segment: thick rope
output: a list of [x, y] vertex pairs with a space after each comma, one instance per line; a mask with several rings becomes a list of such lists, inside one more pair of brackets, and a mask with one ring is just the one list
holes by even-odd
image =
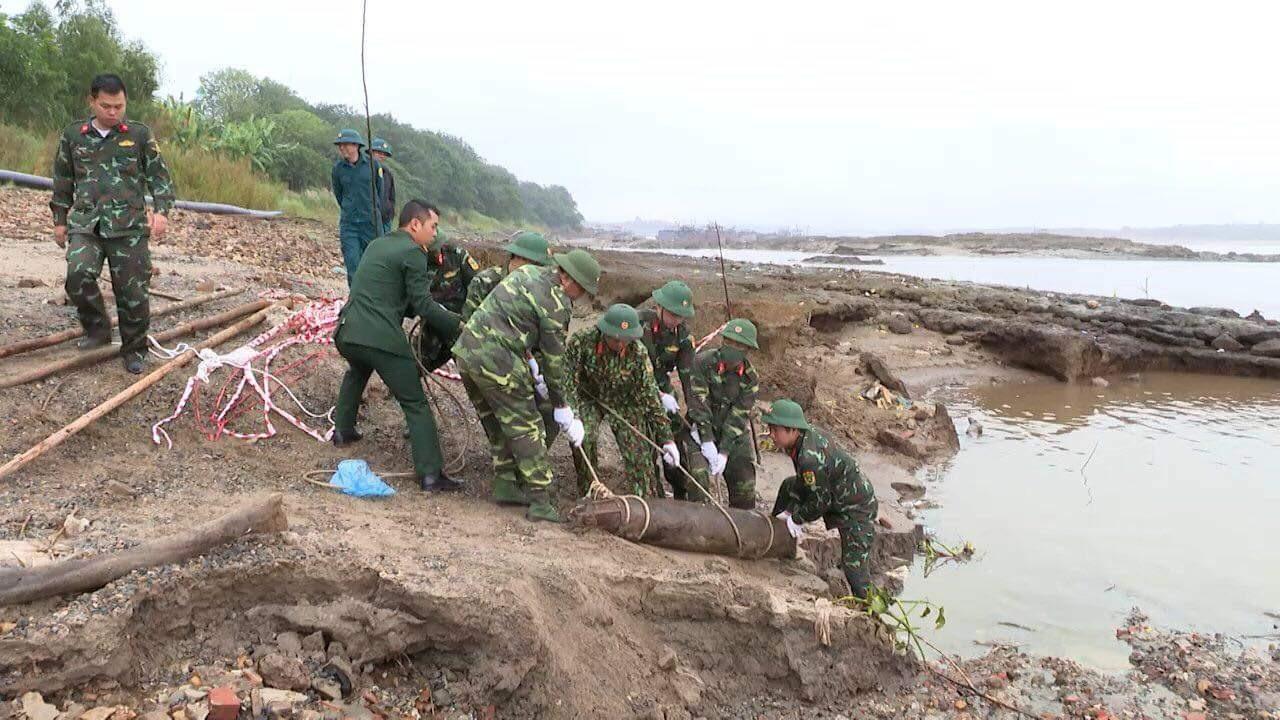
[[[433, 382], [453, 403], [462, 418], [468, 414], [461, 402], [453, 393], [446, 389], [444, 383], [437, 379], [437, 375], [453, 379], [452, 375], [441, 373], [439, 369], [433, 372], [426, 369], [421, 358], [418, 341], [423, 331], [422, 319], [418, 318], [411, 327], [407, 335], [414, 361], [418, 368], [427, 396], [434, 407], [438, 417], [443, 417], [439, 402], [430, 386]], [[462, 444], [456, 457], [445, 463], [444, 472], [451, 475], [460, 475], [466, 466], [466, 459], [471, 443], [471, 433], [463, 433]]]
[[605, 485], [601, 482], [595, 469], [581, 446], [573, 446], [578, 451], [592, 478], [588, 491], [587, 496], [593, 499], [617, 500], [622, 504], [623, 516], [620, 527], [625, 527], [630, 523], [631, 513], [629, 501], [633, 499], [637, 500], [644, 509], [645, 513], [644, 521], [639, 534], [634, 538], [626, 538], [634, 542], [642, 541], [651, 523], [652, 515], [651, 509], [643, 497], [636, 495], [616, 495]]
[[[722, 514], [728, 521], [733, 531], [737, 547], [738, 557], [744, 557], [744, 546], [740, 530], [732, 517], [720, 502], [710, 493], [681, 465], [677, 463], [676, 467], [695, 485]], [[620, 421], [638, 437], [643, 440], [660, 453], [663, 452], [662, 448], [655, 442], [631, 423], [623, 416], [588, 391], [586, 391], [589, 397], [601, 407]]]

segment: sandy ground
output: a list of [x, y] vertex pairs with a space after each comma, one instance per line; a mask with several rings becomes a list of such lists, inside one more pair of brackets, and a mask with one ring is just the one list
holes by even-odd
[[[200, 719], [208, 686], [233, 686], [250, 712], [268, 712], [263, 687], [300, 690], [305, 698], [284, 703], [301, 716], [398, 717], [1004, 717], [1008, 713], [895, 653], [880, 626], [866, 615], [824, 603], [832, 589], [813, 559], [753, 561], [664, 550], [591, 531], [533, 523], [486, 500], [490, 474], [482, 435], [459, 387], [447, 389], [462, 405], [436, 395], [447, 455], [459, 459], [468, 490], [457, 496], [427, 496], [403, 481], [392, 499], [352, 499], [303, 482], [302, 474], [357, 454], [382, 471], [408, 469], [400, 410], [376, 382], [366, 398], [360, 446], [340, 451], [286, 427], [275, 438], [255, 443], [201, 438], [188, 417], [172, 427], [173, 450], [152, 444], [148, 427], [171, 411], [188, 373], [175, 374], [0, 484], [0, 541], [33, 540], [46, 547], [72, 511], [90, 526], [54, 546], [58, 559], [93, 556], [181, 531], [268, 493], [282, 493], [291, 529], [282, 535], [252, 536], [190, 561], [131, 574], [95, 592], [0, 609], [0, 700], [37, 690], [67, 718], [89, 708], [121, 706]], [[916, 538], [910, 502], [920, 496], [913, 472], [954, 452], [954, 427], [945, 410], [923, 400], [939, 384], [1002, 381], [1026, 376], [1002, 344], [964, 341], [914, 322], [906, 335], [886, 327], [909, 301], [887, 296], [910, 280], [823, 270], [801, 276], [777, 269], [736, 266], [732, 271], [735, 311], [757, 320], [766, 342], [758, 360], [766, 399], [792, 395], [854, 451], [876, 484], [889, 524], [876, 557], [879, 571], [908, 558]], [[155, 287], [187, 297], [203, 282], [324, 295], [341, 293], [333, 234], [312, 224], [176, 215], [173, 238], [155, 247]], [[1195, 710], [1178, 687], [1098, 676], [1065, 661], [998, 652], [962, 666], [982, 691], [1047, 717], [1176, 716]], [[71, 327], [74, 313], [59, 303], [62, 261], [45, 235], [40, 195], [1, 189], [0, 344]], [[0, 451], [7, 460], [132, 382], [115, 361], [0, 393]], [[602, 253], [607, 279], [594, 307], [579, 307], [580, 323], [612, 301], [641, 302], [665, 274], [689, 278], [698, 299], [697, 335], [714, 330], [724, 311], [717, 275], [707, 262]], [[915, 404], [882, 409], [858, 396], [876, 380], [864, 357], [872, 352], [900, 376]], [[305, 406], [323, 412], [332, 402], [344, 364], [331, 355], [292, 387]], [[65, 346], [0, 361], [6, 376], [75, 352]], [[559, 500], [572, 505], [572, 470], [565, 444], [553, 448]], [[788, 462], [766, 455], [759, 491], [766, 510]], [[349, 670], [353, 693], [324, 701], [336, 667]], [[155, 323], [158, 329], [248, 300], [248, 295]], [[1239, 689], [1231, 702], [1209, 696], [1210, 707], [1253, 713]], [[617, 477], [616, 455], [606, 440], [600, 472]], [[492, 238], [471, 245], [482, 260], [495, 258]], [[33, 715], [18, 701], [0, 704], [0, 714]], [[958, 670], [939, 660], [935, 670], [959, 679]], [[1253, 683], [1273, 689], [1274, 670]]]

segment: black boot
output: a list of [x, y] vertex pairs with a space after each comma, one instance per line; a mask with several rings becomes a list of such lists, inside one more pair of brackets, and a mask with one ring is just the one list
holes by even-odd
[[105, 346], [110, 344], [112, 339], [109, 331], [104, 334], [87, 334], [76, 342], [76, 346], [77, 350], [84, 351], [90, 350]]
[[138, 375], [142, 373], [145, 365], [144, 356], [140, 353], [128, 353], [122, 357], [123, 366], [128, 373]]
[[419, 477], [420, 485], [421, 489], [426, 492], [449, 492], [462, 490], [463, 484], [450, 478], [441, 470], [435, 473], [428, 473]]
[[332, 441], [335, 447], [342, 447], [361, 440], [364, 436], [357, 430], [353, 429], [345, 431], [335, 429], [332, 437]]

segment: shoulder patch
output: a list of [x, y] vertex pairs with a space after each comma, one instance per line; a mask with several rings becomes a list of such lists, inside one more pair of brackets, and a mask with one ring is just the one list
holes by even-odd
[[479, 266], [475, 259], [468, 255], [467, 259], [468, 264], [474, 272], [479, 270]]
[[809, 487], [813, 487], [816, 483], [816, 474], [812, 471], [805, 471], [802, 475], [802, 479], [805, 485]]

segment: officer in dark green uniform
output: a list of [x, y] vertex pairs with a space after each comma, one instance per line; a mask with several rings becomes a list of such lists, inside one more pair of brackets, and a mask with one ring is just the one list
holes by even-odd
[[[668, 416], [670, 430], [679, 448], [684, 469], [696, 478], [704, 488], [708, 487], [708, 479], [705, 465], [701, 461], [701, 456], [691, 450], [698, 446], [692, 442], [689, 423], [680, 415], [680, 405], [675, 397], [671, 377], [673, 371], [678, 374], [687, 405], [691, 384], [691, 371], [695, 353], [694, 345], [686, 326], [686, 321], [695, 315], [692, 292], [684, 282], [673, 280], [654, 291], [651, 295], [657, 306], [656, 310], [648, 308], [638, 311], [643, 331], [642, 341], [651, 361], [661, 403]], [[702, 493], [696, 488], [689, 487], [685, 476], [678, 467], [666, 466], [664, 470], [665, 479], [671, 486], [676, 499], [702, 499]]]
[[445, 476], [437, 429], [401, 322], [410, 313], [420, 316], [427, 327], [447, 338], [455, 338], [460, 326], [458, 316], [433, 301], [429, 291], [432, 273], [423, 250], [434, 237], [440, 211], [422, 200], [411, 200], [400, 213], [400, 229], [371, 242], [355, 273], [348, 302], [343, 308], [335, 338], [336, 347], [349, 365], [335, 406], [333, 444], [340, 446], [362, 439], [355, 426], [361, 397], [372, 372], [376, 372], [402, 407], [409, 430], [415, 470], [423, 490], [456, 490], [460, 484]]
[[392, 156], [392, 148], [383, 138], [375, 137], [372, 141], [370, 150], [371, 154], [378, 162], [378, 170], [381, 181], [381, 192], [379, 196], [379, 206], [382, 222], [382, 234], [391, 232], [395, 213], [396, 199], [396, 191], [394, 175], [385, 162]]
[[[120, 77], [105, 73], [92, 79], [88, 101], [93, 113], [90, 119], [70, 125], [61, 135], [53, 165], [53, 189], [51, 206], [56, 244], [66, 248], [67, 273], [64, 289], [76, 308], [85, 336], [77, 345], [84, 350], [111, 343], [111, 326], [97, 281], [105, 259], [109, 266], [120, 328], [122, 360], [127, 371], [136, 375], [143, 370], [149, 324], [149, 286], [151, 267], [148, 239], [161, 236], [167, 227], [167, 214], [175, 202], [173, 185], [155, 140], [147, 126], [124, 119], [128, 93]], [[149, 191], [153, 198], [153, 210], [148, 212], [145, 199]]]
[[799, 538], [801, 525], [822, 518], [827, 528], [838, 530], [842, 546], [841, 566], [853, 594], [865, 598], [869, 584], [869, 557], [874, 539], [878, 504], [872, 485], [862, 474], [853, 457], [830, 441], [826, 435], [808, 423], [799, 405], [790, 399], [776, 400], [762, 417], [778, 450], [790, 454], [796, 474], [783, 481], [772, 514], [785, 519], [793, 535]]
[[[455, 313], [461, 313], [465, 303], [469, 285], [479, 270], [479, 266], [466, 250], [448, 240], [443, 231], [439, 231], [435, 240], [427, 250], [428, 263], [435, 274], [431, 289], [432, 297], [440, 304]], [[442, 339], [434, 333], [422, 332], [419, 342], [419, 356], [424, 367], [430, 372], [449, 362], [452, 339], [446, 338]]]
[[753, 509], [755, 504], [755, 476], [754, 449], [750, 418], [759, 390], [758, 376], [747, 356], [747, 349], [758, 349], [757, 328], [749, 320], [739, 318], [730, 320], [721, 332], [722, 345], [698, 354], [694, 359], [688, 402], [688, 419], [694, 427], [692, 433], [710, 467], [710, 476], [723, 472], [732, 508]]
[[[363, 152], [364, 141], [360, 133], [352, 129], [342, 129], [334, 142], [340, 155], [333, 168], [331, 175], [332, 189], [340, 208], [339, 235], [349, 287], [364, 250], [379, 233], [382, 225], [378, 204], [374, 202], [374, 195], [382, 196], [381, 180], [377, 175], [380, 165]], [[371, 173], [375, 176], [371, 188]]]

